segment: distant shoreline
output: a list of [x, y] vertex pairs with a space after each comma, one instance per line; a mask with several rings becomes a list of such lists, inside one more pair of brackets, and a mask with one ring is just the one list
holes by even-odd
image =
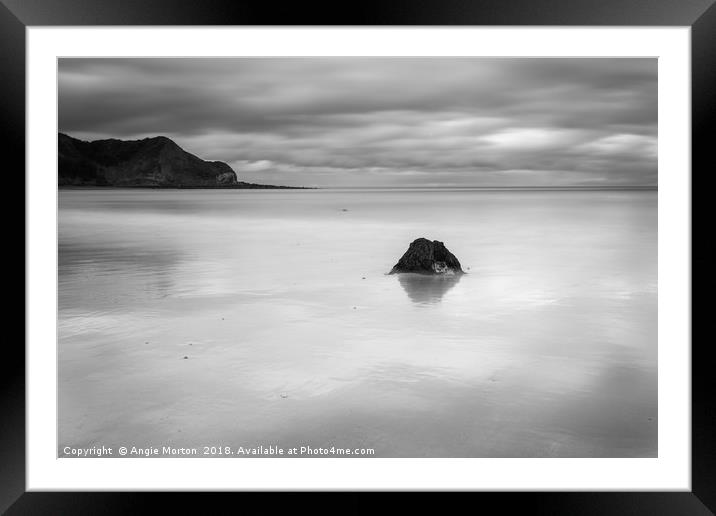
[[466, 191], [470, 190], [477, 191], [658, 191], [658, 186], [602, 186], [598, 187], [568, 186], [564, 187], [560, 186], [535, 187], [531, 186], [508, 187], [492, 186], [485, 187], [479, 186], [338, 186], [306, 187], [271, 185], [245, 183], [230, 185], [179, 186], [171, 185], [58, 185], [59, 190], [83, 190], [98, 189], [102, 190], [121, 189], [175, 190], [229, 190], [262, 189], [318, 190], [325, 189], [352, 190], [459, 190]]
[[648, 186], [628, 185], [626, 186], [601, 186], [597, 187], [583, 186], [519, 186], [515, 187], [511, 186], [347, 186], [331, 187], [329, 188], [350, 189], [360, 190], [365, 189], [404, 190], [472, 190], [517, 191], [604, 191], [641, 190], [658, 191], [658, 186]]
[[120, 189], [147, 189], [154, 190], [158, 189], [163, 190], [194, 190], [201, 189], [224, 190], [253, 189], [319, 189], [315, 187], [298, 187], [270, 185], [248, 184], [235, 184], [233, 185], [219, 185], [189, 186], [177, 186], [173, 185], [169, 186], [159, 185], [58, 185], [58, 189], [63, 190], [80, 190], [99, 189], [103, 190]]

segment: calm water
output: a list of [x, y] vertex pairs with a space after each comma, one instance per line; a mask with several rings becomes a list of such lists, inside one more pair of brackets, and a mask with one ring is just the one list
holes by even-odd
[[[657, 193], [652, 191], [554, 192], [363, 190], [270, 191], [64, 190], [59, 193], [59, 454], [64, 446], [293, 446], [373, 448], [378, 457], [632, 457], [657, 455]], [[441, 240], [460, 260], [468, 274], [456, 280], [385, 274], [418, 236]]]

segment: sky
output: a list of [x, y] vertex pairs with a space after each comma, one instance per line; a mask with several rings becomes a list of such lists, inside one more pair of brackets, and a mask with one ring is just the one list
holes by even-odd
[[342, 58], [64, 58], [59, 61], [59, 131], [84, 140], [111, 138], [132, 139], [164, 135], [202, 159], [224, 161], [234, 169], [240, 181], [295, 186], [588, 186], [657, 185], [657, 59], [451, 58]]

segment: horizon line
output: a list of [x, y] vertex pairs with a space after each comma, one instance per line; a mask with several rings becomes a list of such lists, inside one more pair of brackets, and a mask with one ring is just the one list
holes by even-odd
[[511, 186], [506, 186], [492, 185], [488, 186], [476, 185], [416, 185], [402, 186], [396, 185], [392, 186], [378, 185], [363, 185], [337, 186], [313, 186], [309, 188], [323, 189], [330, 188], [362, 189], [369, 188], [392, 189], [429, 189], [440, 188], [471, 189], [530, 190], [580, 189], [587, 190], [610, 190], [633, 189], [639, 189], [658, 190], [658, 185], [602, 185], [598, 186], [584, 185], [565, 185], [533, 186], [529, 185]]

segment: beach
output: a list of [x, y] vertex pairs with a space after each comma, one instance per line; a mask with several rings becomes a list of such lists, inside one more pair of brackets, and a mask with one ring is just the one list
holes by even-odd
[[[465, 188], [387, 188], [292, 190], [129, 190], [109, 188], [59, 191], [58, 350], [59, 448], [105, 446], [169, 447], [330, 447], [375, 449], [375, 457], [657, 457], [657, 192], [653, 190], [488, 190]], [[451, 278], [388, 273], [413, 240], [420, 237], [442, 241], [459, 259], [466, 274]]]

